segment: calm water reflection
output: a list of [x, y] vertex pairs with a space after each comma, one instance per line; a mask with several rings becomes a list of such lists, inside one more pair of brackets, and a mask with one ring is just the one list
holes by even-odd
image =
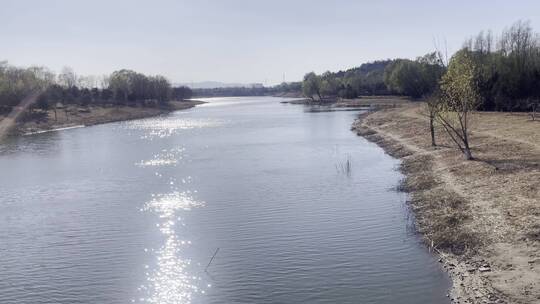
[[[0, 146], [0, 303], [397, 303], [445, 303], [448, 280], [412, 232], [403, 194], [393, 191], [401, 177], [395, 170], [398, 162], [348, 130], [357, 111], [337, 111], [283, 104], [276, 98], [221, 98], [194, 109], [161, 117], [62, 131], [12, 139]], [[208, 272], [204, 271], [216, 248], [220, 249]], [[348, 162], [351, 170], [342, 170]]]

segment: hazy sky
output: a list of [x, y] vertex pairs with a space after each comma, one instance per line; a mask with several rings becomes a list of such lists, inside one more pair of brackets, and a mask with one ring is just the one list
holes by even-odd
[[255, 0], [186, 1], [160, 0], [145, 1], [129, 0], [46, 0], [0, 0], [0, 59], [19, 66], [44, 65], [57, 72], [65, 65], [73, 67], [77, 73], [100, 75], [122, 68], [128, 68], [150, 74], [162, 74], [174, 82], [185, 82], [211, 80], [227, 82], [264, 82], [271, 84], [281, 82], [284, 74], [287, 81], [298, 80], [307, 72], [346, 69], [371, 60], [400, 57], [413, 58], [433, 50], [435, 38], [446, 40], [450, 50], [459, 49], [464, 39], [484, 29], [492, 29], [496, 34], [519, 19], [530, 20], [533, 27], [540, 32], [540, 1], [464, 1], [410, 0], [406, 1], [298, 0], [259, 1]]

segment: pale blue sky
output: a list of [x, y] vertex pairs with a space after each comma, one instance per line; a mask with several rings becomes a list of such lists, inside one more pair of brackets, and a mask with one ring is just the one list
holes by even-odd
[[67, 65], [73, 67], [77, 73], [99, 75], [111, 72], [116, 69], [127, 68], [150, 74], [163, 74], [174, 82], [185, 82], [211, 80], [227, 82], [266, 82], [272, 84], [281, 82], [284, 73], [286, 81], [299, 80], [305, 72], [346, 69], [371, 60], [400, 57], [413, 58], [433, 50], [435, 38], [446, 39], [450, 50], [459, 49], [464, 39], [484, 29], [492, 29], [496, 34], [519, 19], [530, 20], [533, 27], [540, 31], [540, 1], [463, 1], [411, 0], [407, 1], [299, 0], [260, 1], [252, 0], [194, 0], [190, 1], [156, 0], [151, 1], [123, 0], [46, 0], [0, 0], [0, 60], [6, 60], [16, 65], [45, 65], [56, 71]]

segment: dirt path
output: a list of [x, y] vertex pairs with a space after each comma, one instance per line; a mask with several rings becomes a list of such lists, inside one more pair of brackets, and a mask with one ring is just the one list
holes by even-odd
[[412, 103], [393, 109], [388, 109], [372, 113], [355, 122], [354, 127], [359, 134], [379, 144], [391, 154], [403, 160], [402, 168], [407, 177], [403, 187], [411, 193], [411, 204], [417, 215], [419, 230], [425, 237], [428, 244], [433, 244], [443, 257], [442, 262], [454, 281], [451, 297], [455, 303], [540, 303], [540, 123], [531, 123], [526, 115], [497, 113], [484, 113], [475, 115], [472, 136], [473, 152], [478, 161], [465, 161], [441, 128], [436, 129], [439, 146], [435, 148], [431, 147], [427, 119], [421, 114], [422, 104]]

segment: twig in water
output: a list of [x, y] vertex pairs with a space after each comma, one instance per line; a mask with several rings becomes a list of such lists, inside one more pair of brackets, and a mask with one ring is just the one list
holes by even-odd
[[214, 253], [212, 257], [209, 262], [205, 268], [205, 272], [206, 272], [208, 268], [211, 264], [218, 252], [220, 248], [218, 247]]

